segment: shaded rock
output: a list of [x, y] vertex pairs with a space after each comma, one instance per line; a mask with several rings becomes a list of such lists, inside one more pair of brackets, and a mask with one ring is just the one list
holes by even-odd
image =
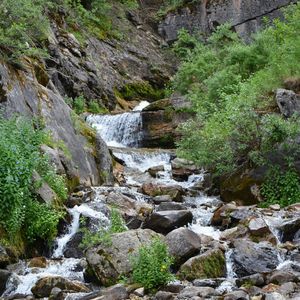
[[261, 287], [262, 286], [265, 284], [265, 280], [262, 274], [257, 273], [249, 276], [241, 277], [243, 278], [238, 278], [236, 282], [239, 287], [246, 284], [248, 285], [257, 286]]
[[171, 196], [169, 195], [164, 195], [160, 196], [156, 196], [153, 198], [154, 204], [158, 205], [165, 202], [171, 202], [172, 200]]
[[164, 291], [160, 291], [155, 294], [155, 298], [153, 299], [158, 300], [174, 300], [175, 298], [175, 294], [168, 292]]
[[156, 177], [158, 172], [164, 171], [164, 167], [165, 166], [162, 165], [158, 166], [152, 167], [147, 170], [147, 173], [148, 171], [150, 175], [155, 178]]
[[6, 289], [6, 284], [9, 278], [12, 274], [12, 273], [6, 270], [4, 270], [0, 269], [0, 298], [1, 296]]
[[300, 280], [299, 276], [300, 274], [291, 271], [285, 270], [276, 270], [270, 274], [268, 279], [268, 283], [274, 283], [272, 284], [282, 285], [283, 283], [292, 282], [299, 282]]
[[178, 300], [181, 299], [198, 299], [196, 298], [192, 298], [195, 297], [201, 297], [200, 299], [208, 298], [208, 299], [216, 294], [215, 290], [213, 288], [209, 287], [199, 287], [189, 286], [191, 287], [187, 287], [182, 290], [177, 297]]
[[8, 254], [7, 253], [5, 248], [0, 245], [0, 268], [4, 268], [9, 264], [11, 263], [11, 260]]
[[84, 249], [80, 248], [81, 241], [82, 243], [83, 233], [81, 232], [77, 232], [70, 240], [66, 245], [63, 253], [64, 257], [69, 258], [82, 258], [84, 255], [83, 250]]
[[228, 203], [230, 204], [226, 204], [220, 207], [215, 211], [213, 216], [211, 220], [211, 225], [213, 226], [217, 226], [228, 227], [228, 226], [230, 223], [231, 222], [230, 215], [231, 212], [236, 210], [237, 208], [235, 204]]
[[34, 258], [33, 258], [29, 261], [28, 266], [30, 268], [46, 268], [47, 264], [47, 259], [44, 257], [36, 257]]
[[85, 254], [89, 266], [87, 271], [95, 275], [101, 285], [107, 286], [116, 283], [120, 275], [126, 275], [132, 271], [132, 267], [130, 261], [130, 257], [136, 254], [141, 245], [151, 243], [152, 238], [161, 236], [149, 229], [138, 229], [136, 230], [132, 230], [112, 235], [111, 240], [111, 244], [109, 245], [102, 244], [88, 249]]
[[186, 228], [178, 228], [169, 233], [166, 237], [166, 243], [168, 246], [169, 252], [175, 259], [175, 264], [181, 264], [194, 255], [198, 254], [201, 246], [201, 242], [200, 238], [197, 234], [190, 230]]
[[278, 106], [283, 116], [288, 118], [292, 116], [295, 113], [300, 113], [300, 95], [296, 94], [294, 91], [283, 89], [277, 89], [275, 98]]
[[182, 187], [178, 185], [164, 185], [149, 183], [144, 183], [142, 186], [142, 192], [145, 194], [153, 197], [158, 196], [164, 195], [168, 195], [171, 197], [172, 201], [179, 202], [183, 201], [182, 197], [184, 193], [184, 191]]
[[144, 228], [148, 228], [160, 233], [166, 234], [175, 229], [186, 225], [192, 222], [193, 216], [191, 212], [187, 210], [175, 210], [170, 211], [161, 211], [152, 213], [150, 217], [145, 221], [143, 226]]
[[181, 279], [191, 280], [205, 278], [213, 278], [224, 277], [226, 274], [226, 267], [225, 256], [223, 252], [219, 249], [212, 249], [214, 250], [209, 250], [202, 254], [191, 258], [181, 266], [178, 274]]
[[265, 221], [261, 218], [252, 218], [249, 223], [248, 226], [249, 229], [252, 235], [259, 236], [263, 236], [268, 234], [272, 234], [268, 226]]
[[177, 210], [186, 210], [186, 207], [179, 203], [173, 202], [163, 202], [165, 203], [161, 203], [156, 209], [156, 211], [160, 211]]
[[216, 280], [208, 279], [197, 279], [193, 281], [193, 285], [199, 287], [208, 287], [217, 288], [215, 287], [219, 286], [220, 282]]
[[250, 297], [249, 296], [245, 291], [241, 290], [237, 290], [232, 292], [231, 292], [224, 295], [224, 300], [250, 300]]
[[182, 181], [186, 181], [190, 175], [195, 174], [200, 172], [199, 168], [194, 164], [194, 162], [179, 158], [175, 158], [171, 163], [172, 169], [172, 175], [175, 180]]
[[91, 291], [83, 284], [79, 282], [69, 280], [65, 278], [58, 276], [50, 276], [48, 277], [42, 278], [37, 281], [37, 282], [31, 290], [34, 295], [39, 298], [48, 297], [50, 296], [52, 289], [56, 287], [61, 289], [62, 290], [66, 290], [69, 292], [80, 292], [87, 293]]
[[267, 243], [255, 243], [247, 240], [239, 239], [234, 242], [234, 249], [232, 257], [234, 264], [233, 268], [236, 274], [240, 277], [251, 275], [256, 273], [269, 272], [273, 270], [277, 267], [278, 263], [278, 255], [277, 251], [273, 248], [271, 244]]
[[280, 226], [278, 227], [280, 239], [282, 243], [289, 241], [293, 241], [296, 235], [296, 234], [300, 229], [300, 218], [295, 218], [295, 219], [288, 221], [284, 223]]

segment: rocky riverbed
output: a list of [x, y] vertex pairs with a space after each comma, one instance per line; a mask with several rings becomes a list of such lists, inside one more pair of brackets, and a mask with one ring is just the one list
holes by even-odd
[[[52, 253], [49, 257], [37, 257], [10, 265], [9, 254], [0, 248], [0, 266], [7, 268], [0, 273], [0, 291], [3, 299], [27, 299], [44, 298], [48, 299], [152, 299], [162, 300], [175, 299], [269, 299], [300, 299], [300, 254], [299, 250], [300, 236], [300, 205], [295, 205], [282, 209], [277, 205], [266, 208], [260, 208], [256, 205], [248, 206], [239, 206], [234, 202], [224, 203], [216, 196], [206, 196], [207, 174], [189, 162], [175, 157], [173, 150], [128, 148], [128, 131], [142, 139], [140, 119], [142, 113], [137, 112], [125, 115], [89, 117], [89, 122], [92, 126], [96, 124], [101, 134], [101, 128], [113, 121], [115, 126], [107, 126], [104, 138], [108, 144], [115, 145], [110, 150], [116, 161], [114, 174], [119, 181], [115, 186], [97, 187], [81, 190], [71, 195], [67, 203], [70, 221], [55, 242]], [[178, 278], [152, 295], [147, 295], [142, 286], [119, 284], [121, 276], [128, 276], [132, 270], [130, 257], [135, 254], [141, 245], [149, 243], [154, 236], [160, 236], [168, 246], [170, 254], [174, 257], [173, 272]], [[80, 245], [83, 233], [80, 229], [85, 226], [91, 231], [109, 226], [111, 206], [120, 211], [128, 227], [128, 231], [112, 235], [111, 244], [100, 244], [83, 251]], [[80, 221], [84, 216], [84, 222]]]

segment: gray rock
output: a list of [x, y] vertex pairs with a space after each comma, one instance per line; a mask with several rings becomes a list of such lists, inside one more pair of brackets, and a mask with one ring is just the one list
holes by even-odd
[[158, 300], [173, 300], [175, 299], [175, 295], [172, 293], [164, 291], [160, 291], [155, 294], [155, 298], [153, 299]]
[[268, 226], [265, 221], [261, 218], [252, 218], [249, 223], [248, 225], [249, 231], [250, 229], [251, 234], [258, 236], [263, 236], [267, 234], [271, 234], [271, 232]]
[[148, 228], [160, 233], [166, 234], [175, 229], [186, 225], [192, 222], [193, 216], [191, 212], [187, 210], [173, 210], [171, 211], [164, 211], [154, 212], [145, 222], [143, 226], [144, 228]]
[[230, 293], [224, 295], [224, 300], [250, 300], [250, 297], [249, 296], [245, 291], [241, 290], [238, 290], [234, 291]]
[[198, 287], [190, 286], [192, 287], [187, 287], [182, 290], [177, 297], [178, 300], [185, 299], [190, 299], [194, 297], [203, 297], [200, 299], [207, 298], [211, 297], [215, 295], [216, 295], [216, 290], [210, 287]]
[[155, 196], [153, 199], [154, 203], [157, 205], [158, 205], [165, 202], [171, 202], [172, 200], [171, 196], [169, 195], [162, 195], [160, 196]]
[[166, 242], [168, 246], [170, 254], [175, 258], [176, 264], [181, 264], [191, 257], [199, 253], [201, 245], [201, 241], [198, 235], [192, 231], [186, 228], [178, 228], [169, 233], [166, 237]]
[[120, 275], [126, 275], [132, 271], [132, 265], [130, 261], [130, 257], [136, 254], [141, 245], [149, 244], [154, 237], [160, 237], [160, 235], [148, 229], [138, 229], [136, 230], [132, 230], [112, 235], [111, 242], [110, 244], [102, 244], [88, 249], [85, 254], [89, 266], [88, 270], [92, 272], [97, 277], [98, 281], [101, 285], [107, 286], [117, 282]]
[[268, 279], [268, 283], [272, 283], [276, 284], [281, 285], [288, 282], [298, 282], [300, 281], [299, 277], [299, 273], [296, 273], [292, 271], [284, 270], [275, 270], [275, 271], [271, 273], [269, 278]]
[[108, 185], [112, 185], [114, 182], [113, 170], [112, 161], [111, 154], [110, 156], [109, 150], [106, 144], [101, 137], [99, 133], [96, 136], [96, 143], [95, 147], [96, 151], [96, 161], [98, 169], [100, 172], [101, 180], [103, 184]]
[[273, 293], [269, 293], [265, 295], [265, 300], [286, 300], [286, 297], [285, 297], [279, 293], [277, 292], [271, 292]]
[[160, 204], [156, 209], [156, 211], [161, 211], [178, 210], [186, 210], [186, 207], [183, 205], [179, 203], [175, 202], [164, 202]]
[[293, 241], [296, 235], [300, 228], [300, 218], [295, 218], [293, 219], [285, 222], [280, 226], [278, 228], [281, 242]]
[[230, 22], [236, 32], [245, 39], [249, 39], [252, 33], [256, 31], [264, 25], [263, 18], [266, 17], [273, 19], [283, 15], [279, 10], [284, 6], [297, 1], [290, 0], [275, 0], [270, 2], [261, 0], [257, 1], [251, 0], [242, 0], [237, 3], [232, 0], [228, 1], [206, 1], [191, 3], [186, 1], [189, 5], [182, 6], [177, 10], [170, 11], [159, 26], [159, 32], [169, 44], [173, 42], [177, 39], [177, 34], [180, 29], [184, 28], [193, 33], [200, 32], [207, 34], [214, 30], [217, 26], [226, 22]]
[[194, 164], [194, 162], [183, 159], [177, 158], [176, 158], [171, 162], [172, 170], [172, 175], [175, 180], [182, 181], [187, 180], [190, 175], [195, 174], [200, 172], [199, 168]]
[[240, 278], [238, 278], [236, 282], [239, 287], [245, 284], [249, 284], [254, 286], [258, 286], [259, 287], [264, 286], [265, 282], [265, 280], [263, 276], [261, 274], [257, 273], [258, 274], [255, 274], [247, 276]]
[[279, 263], [278, 258], [278, 253], [273, 246], [269, 243], [256, 243], [243, 239], [239, 239], [234, 242], [234, 249], [232, 257], [234, 264], [234, 270], [236, 274], [240, 277], [251, 275], [256, 273], [269, 272], [275, 269]]
[[278, 89], [276, 92], [276, 101], [279, 108], [283, 116], [288, 118], [292, 116], [295, 113], [300, 113], [300, 96], [295, 93], [295, 92], [288, 90], [282, 89]]
[[215, 288], [221, 283], [216, 280], [210, 279], [197, 279], [193, 281], [193, 285], [199, 287], [210, 287]]
[[156, 177], [158, 172], [163, 171], [164, 171], [164, 167], [165, 166], [162, 165], [158, 166], [152, 167], [147, 170], [147, 173], [148, 171], [150, 175], [155, 178]]

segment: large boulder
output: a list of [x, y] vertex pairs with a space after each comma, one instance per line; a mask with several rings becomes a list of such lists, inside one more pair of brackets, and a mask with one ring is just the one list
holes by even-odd
[[155, 197], [155, 196], [168, 195], [171, 197], [172, 201], [178, 202], [182, 202], [184, 193], [184, 189], [179, 185], [166, 185], [156, 184], [149, 182], [151, 183], [145, 183], [143, 184], [141, 189], [143, 193], [150, 196]]
[[300, 216], [299, 218], [295, 218], [291, 220], [285, 222], [279, 227], [278, 228], [280, 239], [282, 243], [289, 241], [297, 240], [300, 232]]
[[90, 292], [90, 289], [88, 288], [83, 284], [79, 282], [73, 281], [70, 280], [60, 276], [48, 276], [50, 277], [45, 277], [38, 280], [37, 282], [31, 290], [34, 296], [39, 297], [37, 298], [49, 297], [53, 288], [58, 288], [62, 290], [65, 290], [72, 293], [79, 292], [86, 293]]
[[150, 217], [144, 222], [143, 227], [145, 228], [149, 228], [157, 232], [161, 233], [166, 234], [175, 229], [186, 225], [192, 222], [193, 216], [191, 212], [187, 210], [173, 210], [171, 211], [161, 211], [152, 213]]
[[12, 273], [6, 270], [4, 270], [0, 269], [0, 296], [2, 295], [6, 288], [6, 284], [8, 280]]
[[130, 262], [132, 256], [137, 255], [138, 250], [142, 245], [149, 244], [153, 238], [161, 236], [149, 229], [142, 230], [141, 228], [136, 230], [132, 230], [112, 235], [111, 239], [111, 243], [103, 243], [97, 246], [88, 249], [85, 254], [88, 264], [88, 272], [95, 275], [99, 284], [106, 286], [116, 283], [121, 275], [128, 275], [132, 270], [132, 266]]
[[275, 269], [279, 263], [278, 258], [278, 253], [276, 249], [269, 243], [265, 242], [255, 243], [254, 242], [242, 239], [237, 239], [234, 243], [234, 250], [232, 256], [233, 261], [234, 265], [233, 267], [236, 274], [240, 277], [251, 275], [256, 273], [269, 272]]
[[191, 281], [192, 280], [206, 278], [213, 278], [224, 277], [226, 274], [226, 262], [224, 253], [219, 249], [213, 249], [209, 250], [202, 254], [191, 258], [183, 264], [180, 268], [179, 273], [179, 278], [184, 279]]
[[178, 228], [169, 233], [166, 237], [166, 242], [169, 248], [169, 252], [174, 258], [176, 264], [180, 264], [186, 261], [186, 260], [199, 253], [201, 245], [201, 239], [197, 234], [190, 230], [186, 228]]
[[288, 118], [292, 116], [295, 113], [300, 113], [300, 95], [296, 94], [296, 93], [290, 90], [282, 89], [278, 89], [276, 92], [276, 101], [279, 108], [283, 116]]

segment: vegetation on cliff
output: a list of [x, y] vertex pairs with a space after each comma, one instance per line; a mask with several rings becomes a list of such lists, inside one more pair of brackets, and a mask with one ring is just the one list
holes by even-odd
[[[0, 227], [1, 237], [13, 243], [16, 236], [20, 233], [30, 242], [40, 239], [47, 241], [51, 241], [56, 235], [58, 222], [62, 215], [58, 208], [60, 205], [54, 206], [65, 200], [67, 196], [64, 178], [56, 174], [55, 170], [48, 160], [46, 156], [41, 153], [40, 149], [40, 145], [48, 139], [47, 135], [44, 131], [34, 128], [32, 123], [26, 120], [19, 118], [14, 118], [8, 121], [0, 117]], [[53, 190], [56, 194], [56, 199], [53, 199], [53, 206], [38, 202], [36, 191], [40, 188], [43, 183], [47, 183]], [[34, 174], [39, 173], [40, 179], [36, 180]]]
[[[194, 110], [197, 114], [197, 119], [186, 123], [181, 129], [183, 137], [179, 144], [178, 154], [222, 175], [232, 172], [242, 165], [253, 167], [266, 164], [271, 153], [277, 150], [279, 146], [285, 151], [287, 159], [286, 165], [293, 165], [293, 161], [300, 154], [295, 139], [300, 133], [300, 120], [299, 115], [295, 114], [290, 118], [286, 118], [279, 114], [274, 98], [274, 91], [278, 88], [284, 86], [284, 81], [289, 78], [297, 79], [300, 75], [299, 59], [300, 55], [300, 5], [296, 4], [289, 7], [285, 12], [285, 21], [276, 20], [254, 36], [250, 45], [241, 40], [236, 33], [231, 31], [230, 25], [221, 25], [204, 44], [199, 38], [189, 35], [186, 31], [182, 30], [174, 47], [175, 52], [183, 61], [173, 82], [173, 89], [182, 93], [192, 102]], [[297, 174], [291, 170], [289, 174], [283, 176], [295, 175], [298, 182]], [[297, 201], [297, 197], [283, 203], [289, 203]], [[269, 194], [269, 189], [265, 187], [265, 193]]]
[[300, 122], [299, 116], [295, 115], [291, 118], [286, 119], [276, 112], [276, 104], [274, 100], [274, 89], [282, 86], [285, 79], [300, 76], [300, 67], [298, 63], [300, 55], [300, 4], [292, 6], [285, 11], [286, 17], [286, 22], [275, 20], [273, 26], [267, 26], [266, 29], [255, 35], [251, 44], [246, 44], [232, 31], [228, 25], [221, 25], [205, 44], [194, 37], [189, 36], [187, 32], [182, 31], [178, 41], [175, 46], [175, 51], [182, 58], [183, 62], [173, 82], [173, 88], [179, 91], [190, 99], [197, 114], [197, 119], [186, 123], [182, 128], [183, 138], [179, 143], [179, 155], [196, 162], [200, 165], [213, 170], [220, 175], [232, 171], [242, 164], [246, 164], [254, 166], [266, 163], [266, 156], [280, 145], [289, 148], [291, 155], [297, 155], [297, 146], [289, 141], [299, 134]]

